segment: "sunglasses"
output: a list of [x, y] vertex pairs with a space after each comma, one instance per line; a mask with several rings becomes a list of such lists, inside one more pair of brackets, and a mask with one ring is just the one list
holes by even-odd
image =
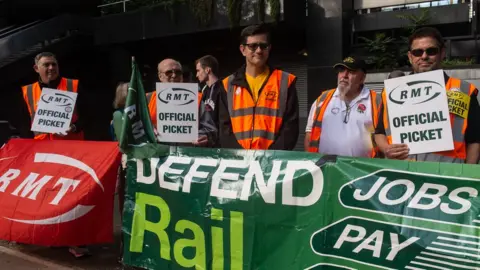
[[270, 44], [266, 43], [254, 43], [246, 44], [246, 43], [242, 45], [249, 47], [248, 48], [252, 51], [256, 51], [259, 47], [261, 50], [265, 50], [269, 48], [270, 46]]
[[421, 49], [415, 49], [410, 51], [411, 54], [416, 57], [420, 57], [425, 53], [429, 56], [434, 56], [438, 54], [439, 52], [439, 48], [435, 47], [430, 47], [425, 50]]
[[173, 70], [168, 70], [164, 72], [163, 72], [167, 77], [171, 77], [174, 73], [177, 76], [179, 76], [183, 74], [183, 71], [178, 69], [171, 69]]

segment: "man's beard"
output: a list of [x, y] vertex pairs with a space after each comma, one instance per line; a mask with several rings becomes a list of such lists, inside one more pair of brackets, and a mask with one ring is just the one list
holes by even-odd
[[351, 88], [351, 86], [349, 85], [339, 85], [338, 88], [341, 93], [346, 94], [350, 92]]

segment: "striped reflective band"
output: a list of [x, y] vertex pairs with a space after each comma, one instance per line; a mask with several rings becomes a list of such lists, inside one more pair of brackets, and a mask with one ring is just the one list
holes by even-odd
[[312, 140], [311, 142], [310, 140], [309, 146], [312, 147], [318, 147], [319, 145], [319, 140]]
[[258, 137], [259, 137], [270, 140], [275, 140], [275, 133], [270, 132], [263, 130], [254, 130], [253, 133], [253, 137], [251, 131], [237, 132], [235, 132], [235, 137], [239, 140], [252, 139]]
[[228, 77], [228, 85], [227, 92], [228, 104], [228, 108], [230, 116], [231, 118], [233, 115], [233, 109], [234, 91], [234, 86], [232, 83], [235, 77], [236, 76], [232, 75]]
[[27, 95], [29, 106], [31, 113], [32, 122], [35, 115], [34, 99], [33, 96], [33, 84], [31, 84], [27, 86]]
[[286, 110], [287, 98], [288, 94], [289, 80], [289, 73], [285, 72], [282, 71], [281, 74], [280, 91], [279, 110], [278, 115], [283, 116]]
[[[385, 118], [387, 121], [387, 128], [385, 128], [385, 134], [388, 138], [389, 137], [391, 136], [391, 132], [390, 125], [388, 121], [389, 121], [389, 117], [387, 108], [386, 104], [386, 98], [385, 98], [383, 106], [383, 109], [384, 119], [380, 119], [378, 120], [384, 121]], [[382, 97], [384, 93], [385, 95], [386, 97], [386, 90], [383, 90], [382, 95]], [[382, 98], [383, 100], [383, 97]]]
[[69, 92], [74, 92], [73, 81], [74, 80], [68, 79], [67, 80], [67, 89], [65, 89]]
[[[330, 91], [325, 91], [321, 94], [320, 98], [316, 101], [316, 109], [314, 121], [312, 128], [322, 128], [322, 120], [318, 121], [318, 118], [321, 112], [322, 107], [318, 105], [325, 101], [329, 92], [334, 90], [328, 90]], [[310, 142], [312, 143], [316, 141], [314, 141]], [[317, 144], [318, 146], [318, 141], [317, 142], [316, 140]], [[323, 107], [323, 104], [322, 105]]]
[[[463, 127], [465, 123], [466, 119], [461, 117], [457, 115], [456, 114], [453, 118], [453, 125], [452, 130], [453, 140], [456, 142], [463, 142], [464, 140]], [[461, 81], [460, 87], [460, 91], [466, 95], [470, 95], [470, 86], [469, 82]]]
[[263, 107], [259, 107], [253, 108], [255, 107], [251, 107], [249, 108], [245, 108], [234, 110], [232, 110], [231, 118], [237, 117], [241, 117], [255, 114], [256, 116], [260, 115], [269, 116], [275, 117], [279, 115], [279, 111], [280, 110]]

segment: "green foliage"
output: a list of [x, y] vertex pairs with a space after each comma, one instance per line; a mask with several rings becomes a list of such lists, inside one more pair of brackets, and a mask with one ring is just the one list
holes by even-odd
[[200, 25], [204, 26], [208, 25], [211, 21], [213, 16], [214, 5], [214, 1], [212, 0], [189, 0], [189, 4], [191, 12], [192, 12], [199, 23]]
[[241, 12], [242, 8], [243, 0], [228, 0], [227, 5], [227, 9], [229, 20], [232, 26], [238, 26], [240, 22], [241, 18]]
[[376, 33], [375, 38], [371, 39], [364, 37], [359, 38], [365, 42], [370, 55], [367, 60], [367, 63], [374, 66], [376, 69], [391, 68], [397, 67], [398, 64], [396, 59], [395, 46], [395, 38], [390, 37], [383, 33]]
[[472, 65], [476, 63], [475, 58], [469, 58], [465, 59], [446, 59], [443, 61], [442, 62], [442, 66], [447, 68], [450, 67], [461, 66], [465, 66]]
[[267, 0], [268, 4], [269, 3], [271, 10], [271, 14], [270, 14], [272, 18], [273, 18], [277, 21], [280, 14], [280, 4], [281, 6], [280, 0]]
[[424, 8], [426, 9], [420, 9], [422, 10], [420, 14], [418, 16], [414, 14], [398, 15], [397, 17], [402, 19], [406, 21], [408, 23], [404, 26], [404, 30], [406, 30], [408, 34], [409, 35], [410, 35], [416, 30], [422, 26], [427, 25], [430, 21], [432, 17], [429, 10], [429, 9]]
[[406, 21], [406, 25], [403, 28], [402, 35], [400, 39], [399, 51], [398, 52], [399, 58], [398, 60], [401, 65], [409, 65], [408, 54], [409, 48], [408, 44], [409, 36], [415, 32], [418, 29], [430, 23], [432, 16], [429, 9], [424, 8], [419, 15], [412, 14], [404, 15], [399, 15], [398, 17]]
[[366, 46], [369, 52], [369, 56], [367, 61], [377, 69], [381, 69], [402, 67], [410, 64], [407, 55], [409, 50], [408, 45], [408, 38], [414, 31], [423, 26], [429, 24], [432, 17], [432, 15], [428, 9], [420, 9], [422, 10], [419, 15], [412, 14], [402, 15], [398, 15], [397, 17], [405, 20], [405, 24], [400, 31], [400, 37], [396, 39], [391, 37], [387, 37], [383, 32], [377, 32], [374, 39], [369, 39], [361, 36], [360, 39], [366, 42]]
[[270, 8], [270, 16], [276, 21], [277, 21], [280, 14], [280, 0], [258, 0], [257, 4], [257, 8], [258, 20], [261, 22], [265, 22], [266, 10], [266, 5], [268, 4]]

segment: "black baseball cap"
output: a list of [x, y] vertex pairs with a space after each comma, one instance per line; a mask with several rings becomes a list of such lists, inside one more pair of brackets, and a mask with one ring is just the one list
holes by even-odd
[[365, 73], [366, 73], [366, 68], [367, 66], [364, 60], [358, 59], [355, 58], [350, 56], [350, 57], [345, 58], [343, 61], [334, 65], [333, 68], [337, 69], [339, 67], [344, 67], [352, 71], [361, 70]]

